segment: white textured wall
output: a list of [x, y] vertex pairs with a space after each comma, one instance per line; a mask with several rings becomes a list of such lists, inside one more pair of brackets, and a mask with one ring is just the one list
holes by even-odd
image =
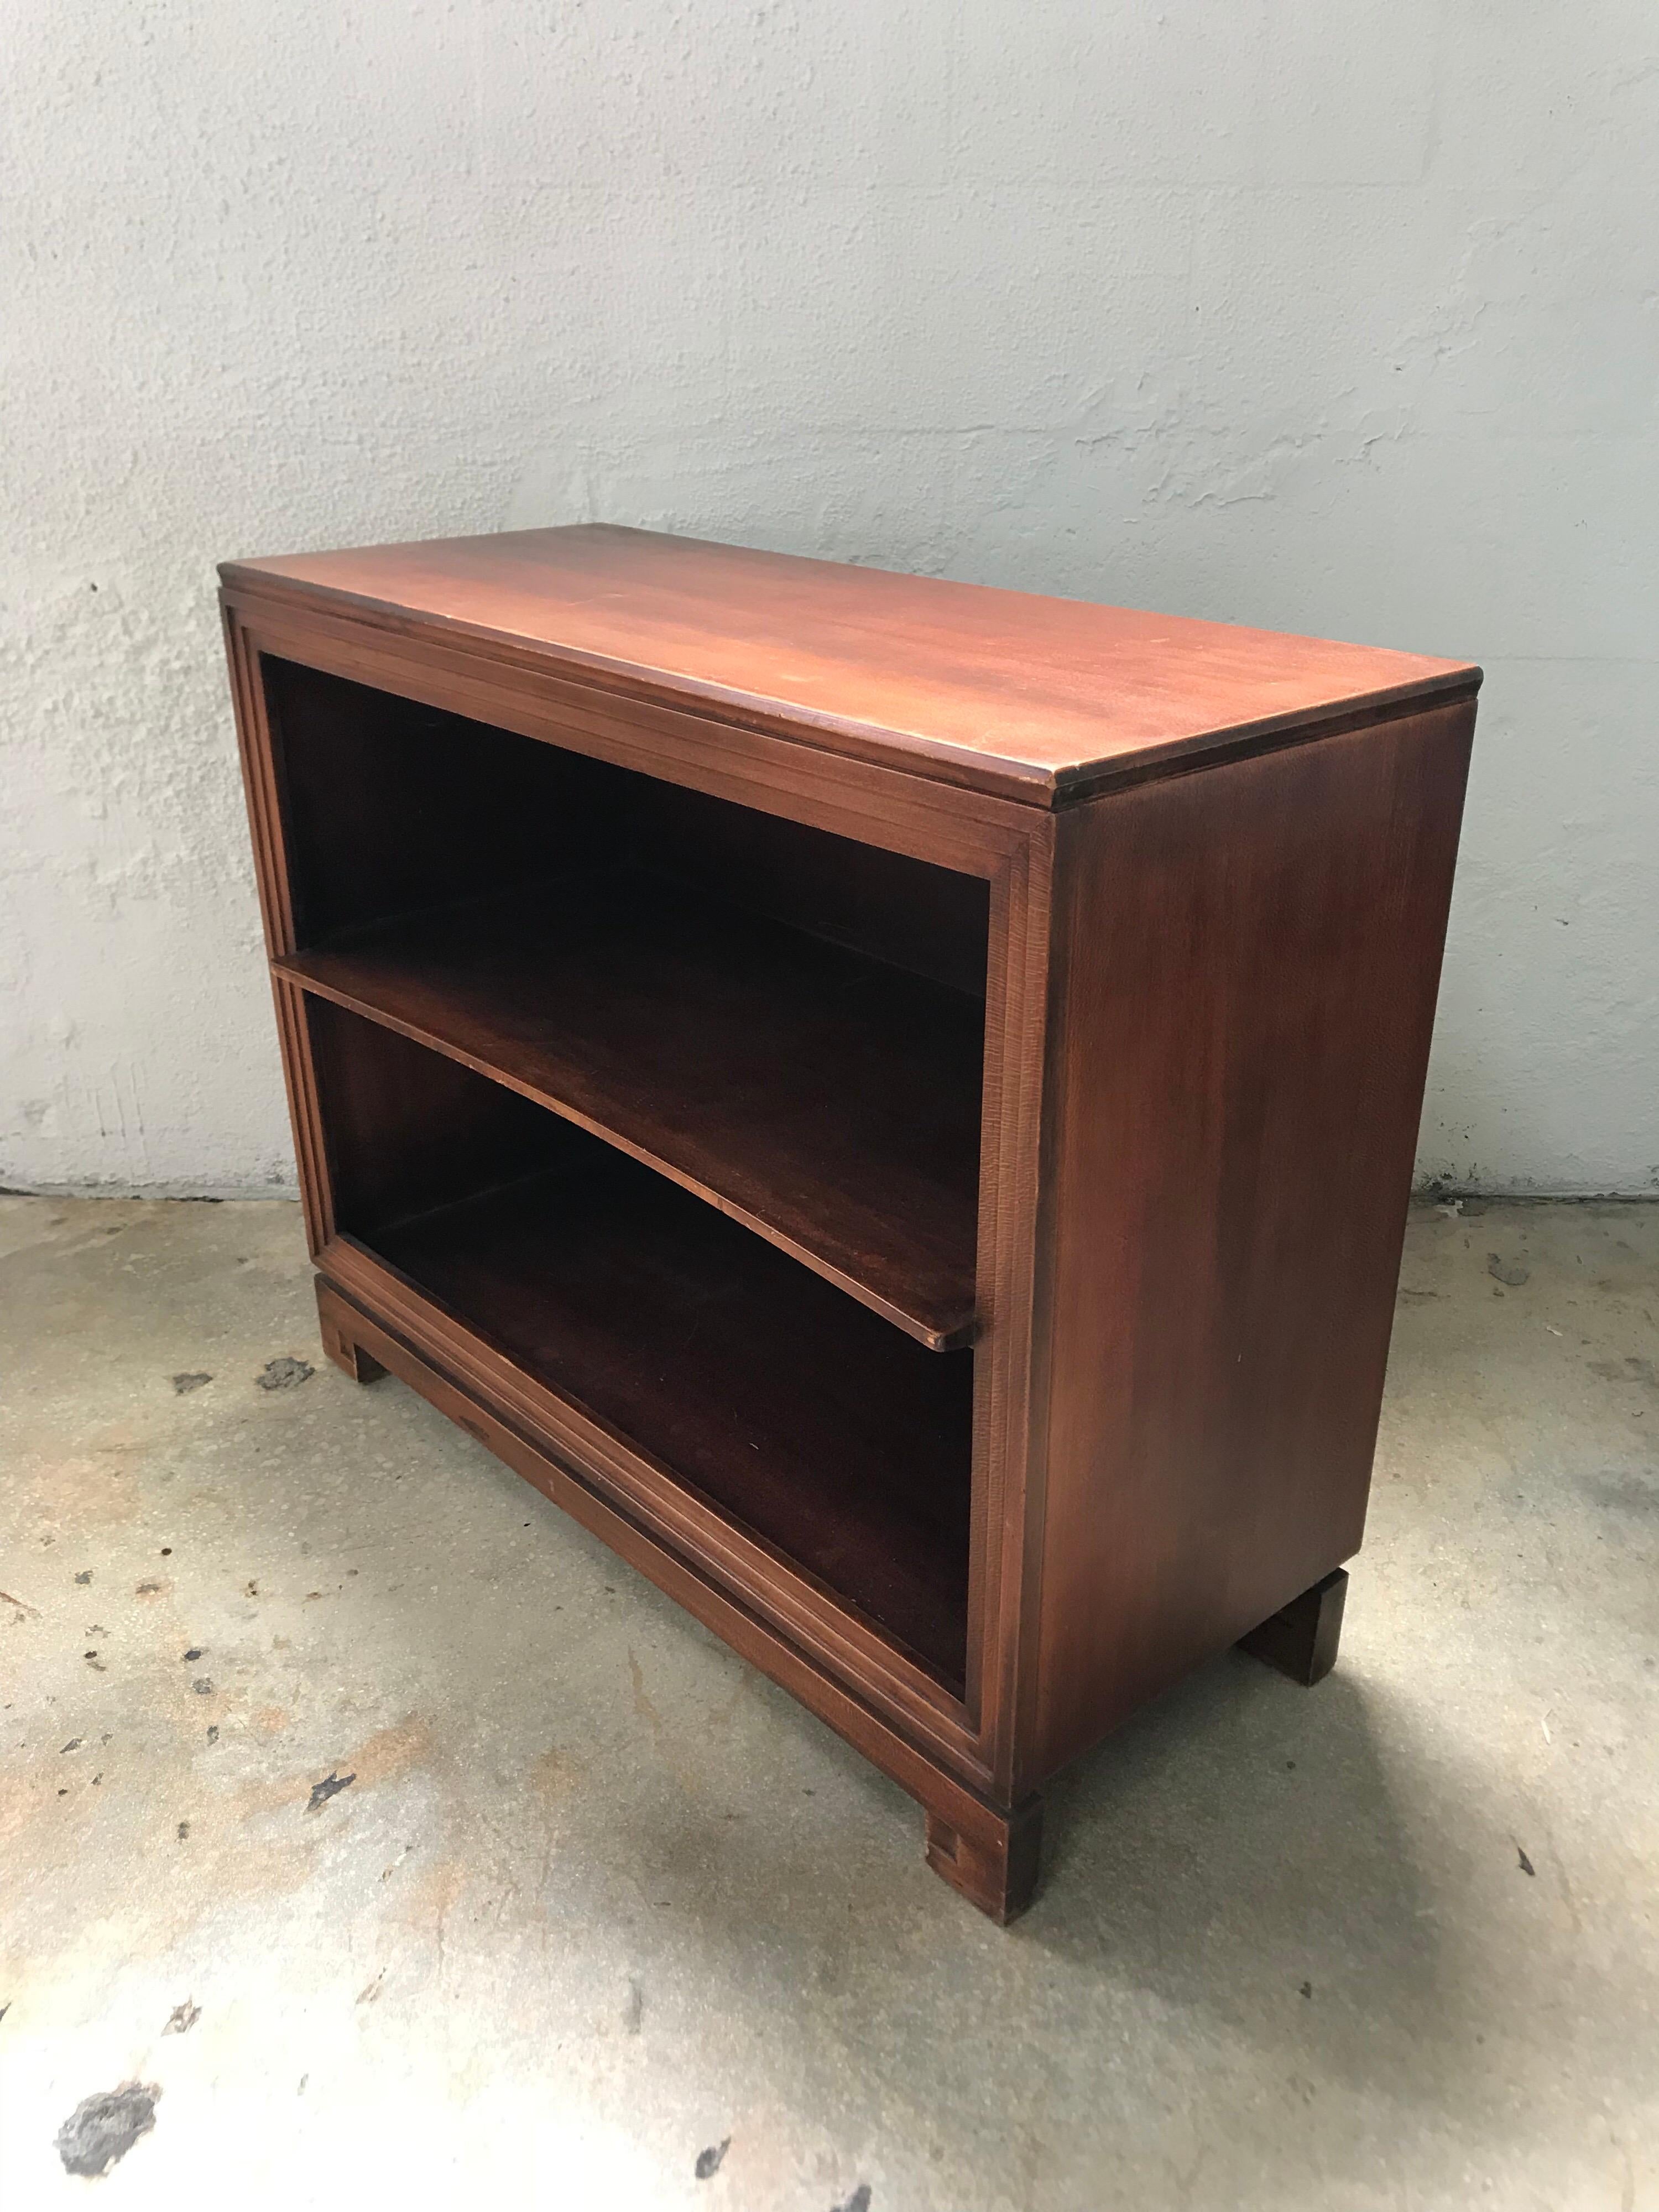
[[1646, 1188], [1659, 1183], [1658, 650], [1659, 20], [1650, 0], [591, 0], [585, 5], [12, 0], [5, 11], [3, 305], [8, 684], [0, 954], [0, 1182], [215, 1191], [286, 1186], [292, 1175], [210, 586], [216, 557], [592, 516], [1480, 659], [1489, 672], [1423, 1148], [1423, 1169], [1484, 1188]]

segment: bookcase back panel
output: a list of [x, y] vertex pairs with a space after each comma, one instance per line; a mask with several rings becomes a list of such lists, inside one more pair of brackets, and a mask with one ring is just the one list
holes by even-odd
[[275, 741], [299, 941], [303, 947], [392, 917], [588, 872], [642, 870], [983, 999], [986, 988], [989, 899], [986, 880], [746, 807], [269, 655], [262, 661]]

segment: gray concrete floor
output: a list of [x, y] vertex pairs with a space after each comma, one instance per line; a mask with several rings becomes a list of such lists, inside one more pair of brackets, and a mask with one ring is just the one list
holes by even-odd
[[[0, 2196], [18, 2209], [77, 2199], [54, 2138], [84, 2097], [134, 2081], [159, 2087], [153, 2123], [100, 2185], [131, 2206], [475, 2201], [483, 2188], [514, 2204], [895, 2212], [1100, 2207], [1659, 2207], [1656, 1539], [1659, 1533], [1659, 1206], [1498, 1206], [1413, 1216], [1367, 1547], [1356, 1564], [1339, 1672], [1313, 1693], [1230, 1656], [1140, 1718], [1055, 1788], [1047, 1887], [1024, 1922], [999, 1933], [925, 1870], [911, 1802], [399, 1384], [357, 1389], [321, 1361], [294, 1207], [0, 1200]], [[268, 1362], [292, 1356], [317, 1371], [280, 1389], [258, 1387]]]

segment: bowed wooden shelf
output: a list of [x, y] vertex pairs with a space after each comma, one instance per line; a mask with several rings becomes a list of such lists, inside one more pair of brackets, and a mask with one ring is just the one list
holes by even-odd
[[264, 922], [325, 1348], [349, 1374], [401, 1376], [842, 1734], [925, 1807], [929, 1862], [978, 1905], [1006, 1919], [1033, 1890], [1044, 1779], [1187, 1671], [1237, 1641], [1308, 1681], [1334, 1659], [1346, 1559], [1360, 1542], [1478, 684], [1472, 666], [593, 526], [227, 564], [222, 595]]

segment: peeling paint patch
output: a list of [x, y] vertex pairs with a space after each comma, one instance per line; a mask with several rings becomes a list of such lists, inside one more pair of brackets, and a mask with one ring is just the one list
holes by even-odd
[[336, 1771], [331, 1771], [329, 1775], [313, 1785], [305, 1810], [308, 1814], [317, 1813], [326, 1802], [349, 1787], [357, 1779], [355, 1772], [342, 1777]]
[[255, 1378], [256, 1386], [268, 1393], [298, 1387], [313, 1376], [315, 1369], [307, 1363], [286, 1355], [269, 1361], [261, 1374]]
[[112, 2092], [96, 2093], [83, 2100], [61, 2127], [54, 2142], [67, 2172], [89, 2178], [100, 2177], [127, 2154], [137, 2139], [155, 2127], [155, 2105], [161, 2093], [160, 2085], [126, 2082]]
[[1651, 1359], [1636, 1355], [1627, 1355], [1622, 1359], [1594, 1360], [1588, 1363], [1590, 1371], [1602, 1379], [1616, 1382], [1629, 1382], [1639, 1385], [1652, 1392], [1659, 1393], [1659, 1373]]

